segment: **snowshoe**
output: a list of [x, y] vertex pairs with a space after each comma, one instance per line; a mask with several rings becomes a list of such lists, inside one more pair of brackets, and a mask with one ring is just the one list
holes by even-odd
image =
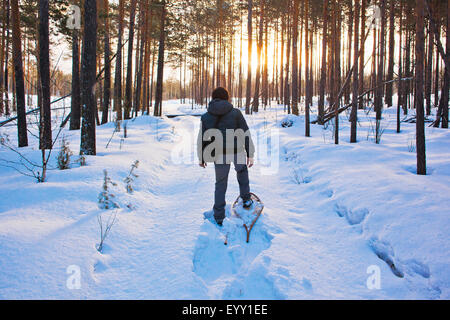
[[235, 216], [239, 217], [243, 222], [243, 227], [245, 228], [247, 235], [246, 242], [248, 243], [252, 229], [262, 212], [264, 208], [263, 202], [253, 193], [251, 193], [251, 197], [250, 201], [243, 201], [240, 196], [236, 199], [232, 206], [232, 210]]

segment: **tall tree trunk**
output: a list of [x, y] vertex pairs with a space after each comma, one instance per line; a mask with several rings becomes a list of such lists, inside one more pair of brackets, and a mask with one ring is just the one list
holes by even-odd
[[424, 0], [416, 0], [416, 27], [415, 68], [415, 94], [416, 116], [417, 117], [416, 124], [416, 139], [417, 161], [417, 174], [422, 175], [426, 175], [426, 159], [425, 140], [424, 117], [424, 108], [423, 85], [424, 61], [424, 11], [425, 9]]
[[[361, 34], [360, 40], [361, 56], [360, 54], [361, 59], [359, 61], [359, 83], [358, 87], [361, 92], [364, 92], [364, 79], [365, 49], [365, 45], [366, 13], [366, 8], [367, 0], [362, 0], [361, 7], [361, 24], [360, 28], [361, 30], [360, 34]], [[363, 109], [364, 108], [364, 104], [363, 99], [360, 99], [358, 109]]]
[[264, 24], [264, 4], [261, 4], [260, 21], [259, 30], [259, 34], [257, 42], [257, 65], [255, 83], [255, 89], [253, 101], [252, 106], [252, 111], [254, 112], [258, 112], [259, 102], [260, 91], [261, 73], [261, 56], [263, 40]]
[[300, 0], [294, 0], [293, 24], [293, 28], [292, 59], [292, 111], [294, 115], [299, 115], [298, 102], [298, 73], [298, 54], [297, 50], [298, 36], [298, 24], [299, 8], [299, 4]]
[[49, 48], [49, 5], [48, 0], [39, 0], [39, 64], [40, 84], [42, 100], [42, 104], [40, 107], [40, 149], [52, 149], [52, 137], [51, 120], [50, 97], [50, 71]]
[[242, 66], [243, 40], [243, 29], [242, 16], [242, 12], [240, 12], [241, 21], [240, 22], [240, 41], [239, 60], [239, 67], [238, 86], [238, 108], [241, 108], [242, 106]]
[[333, 54], [334, 54], [335, 69], [334, 70], [335, 94], [334, 93], [335, 101], [335, 129], [334, 127], [335, 144], [339, 144], [339, 112], [338, 112], [340, 105], [340, 98], [341, 79], [340, 81], [341, 75], [341, 36], [340, 34], [342, 17], [341, 14], [341, 4], [337, 1], [335, 1], [335, 13], [337, 21], [336, 26], [334, 38], [335, 45]]
[[96, 81], [96, 64], [97, 30], [97, 11], [96, 0], [84, 0], [84, 28], [81, 70], [82, 88], [82, 120], [81, 133], [80, 154], [87, 155], [96, 155], [96, 117], [97, 111], [96, 100], [94, 94], [94, 89]]
[[351, 126], [350, 142], [353, 143], [357, 142], [357, 117], [358, 105], [359, 87], [358, 89], [359, 81], [358, 77], [359, 75], [358, 65], [359, 51], [359, 18], [360, 4], [360, 0], [355, 0], [354, 25], [354, 39], [353, 43], [354, 47], [353, 49], [354, 53], [354, 59], [353, 64], [354, 68], [353, 71], [352, 106], [350, 118]]
[[[434, 50], [436, 51], [435, 62], [435, 66], [434, 85], [434, 103], [435, 107], [439, 105], [439, 82], [440, 78], [439, 74], [440, 64], [440, 59], [439, 52], [438, 50]], [[440, 33], [440, 26], [437, 26], [438, 30], [438, 33]]]
[[263, 84], [262, 91], [263, 101], [265, 108], [267, 107], [269, 98], [269, 92], [268, 87], [269, 83], [268, 74], [268, 24], [270, 24], [266, 21], [265, 25], [264, 38], [264, 53], [263, 74]]
[[[399, 56], [398, 65], [398, 75], [399, 79], [402, 79], [403, 75], [403, 71], [402, 50], [402, 41], [403, 13], [403, 0], [400, 0], [400, 11], [399, 18], [400, 22], [399, 27], [399, 51], [398, 58]], [[400, 133], [401, 130], [400, 111], [402, 103], [403, 85], [404, 81], [398, 81], [397, 88], [397, 133]]]
[[[142, 82], [142, 77], [144, 64], [143, 59], [144, 61], [144, 49], [147, 42], [148, 17], [148, 4], [147, 0], [140, 3], [140, 7], [139, 22], [141, 31], [141, 38], [139, 52], [139, 63], [137, 71], [136, 86], [135, 100], [135, 104], [136, 116], [139, 109], [141, 109], [141, 102]], [[180, 79], [180, 86], [181, 84], [181, 77]], [[141, 110], [144, 111], [144, 108]]]
[[5, 56], [4, 81], [3, 88], [4, 88], [3, 92], [4, 93], [0, 93], [0, 99], [3, 99], [3, 94], [5, 95], [5, 100], [4, 98], [5, 105], [4, 107], [5, 111], [5, 115], [9, 116], [10, 114], [9, 101], [8, 89], [9, 91], [8, 80], [9, 79], [8, 72], [9, 49], [10, 29], [10, 4], [9, 0], [5, 0], [6, 12], [6, 35]]
[[[388, 68], [386, 81], [392, 81], [394, 74], [394, 65], [395, 43], [395, 38], [394, 40], [395, 32], [395, 4], [396, 0], [390, 0], [389, 28], [389, 53]], [[392, 100], [393, 92], [393, 82], [388, 82], [386, 86], [386, 98], [385, 96], [386, 103], [390, 108], [393, 104]]]
[[72, 35], [72, 81], [71, 88], [72, 92], [71, 99], [70, 129], [71, 130], [80, 130], [81, 110], [81, 100], [80, 77], [80, 59], [79, 40], [78, 36], [79, 34], [79, 30], [73, 28]]
[[114, 109], [117, 114], [117, 120], [122, 120], [122, 40], [123, 32], [124, 10], [124, 0], [119, 0], [119, 14], [118, 33], [118, 37], [116, 59], [115, 71], [114, 88], [114, 99], [113, 101], [114, 105]]
[[383, 105], [383, 92], [384, 70], [384, 62], [385, 40], [385, 0], [380, 0], [381, 18], [381, 25], [379, 45], [378, 64], [376, 85], [377, 87], [374, 101], [375, 105], [376, 117], [375, 140], [377, 144], [380, 142], [381, 136], [381, 124]]
[[165, 0], [162, 0], [162, 10], [160, 24], [160, 31], [159, 46], [158, 59], [157, 76], [156, 91], [155, 95], [154, 112], [154, 116], [161, 116], [162, 114], [163, 85], [163, 73], [164, 65], [165, 43], [165, 30], [166, 8], [166, 4]]
[[[445, 63], [444, 78], [444, 82], [441, 91], [441, 97], [439, 105], [440, 113], [442, 120], [442, 128], [448, 128], [449, 114], [448, 106], [449, 104], [450, 77], [450, 70], [447, 63]], [[446, 47], [445, 60], [450, 61], [450, 0], [447, 3], [447, 14]]]
[[104, 93], [102, 111], [102, 117], [101, 124], [104, 124], [108, 122], [108, 117], [111, 93], [111, 73], [110, 50], [109, 25], [109, 0], [104, 0], [104, 25], [105, 29], [104, 40], [104, 64], [105, 72], [104, 70], [105, 75], [104, 80]]
[[433, 41], [433, 34], [431, 30], [431, 23], [430, 21], [428, 30], [430, 30], [428, 34], [428, 40], [427, 57], [426, 61], [425, 80], [425, 90], [426, 110], [426, 114], [428, 117], [431, 113], [431, 101], [432, 81], [433, 49], [434, 44]]
[[245, 112], [246, 114], [250, 114], [250, 101], [251, 97], [252, 75], [252, 65], [251, 67], [252, 61], [252, 20], [253, 2], [252, 0], [248, 0], [248, 20], [247, 24], [248, 32], [248, 52], [247, 75], [246, 97]]
[[291, 51], [292, 31], [292, 26], [290, 22], [291, 20], [290, 5], [288, 10], [288, 14], [287, 33], [286, 54], [286, 61], [284, 71], [285, 69], [284, 90], [284, 101], [285, 111], [287, 106], [287, 111], [290, 115], [291, 111], [290, 106], [291, 106], [290, 101], [290, 91], [289, 89], [290, 85], [289, 81], [290, 75], [290, 55]]
[[136, 4], [136, 0], [132, 0], [130, 10], [129, 32], [128, 45], [127, 66], [126, 85], [125, 94], [124, 117], [126, 119], [130, 119], [130, 114], [132, 107], [132, 61], [133, 51], [134, 29], [135, 20]]
[[310, 76], [310, 70], [311, 66], [310, 61], [310, 56], [312, 56], [311, 52], [310, 41], [310, 32], [312, 35], [312, 30], [310, 30], [309, 21], [310, 4], [308, 0], [305, 0], [305, 6], [304, 18], [305, 28], [306, 32], [305, 33], [305, 75], [305, 136], [308, 137], [310, 136], [310, 125], [309, 121], [310, 115], [310, 110], [311, 88], [311, 84], [312, 80]]
[[20, 23], [20, 18], [18, 0], [11, 0], [12, 31], [12, 36], [13, 56], [15, 80], [15, 90], [17, 114], [18, 145], [20, 147], [28, 146], [27, 126], [26, 119], [25, 97], [24, 86], [24, 78], [22, 60], [21, 36]]
[[[354, 29], [354, 9], [351, 0], [350, 4], [349, 15], [349, 21], [347, 43], [348, 41], [347, 56], [347, 60], [346, 73], [350, 72], [352, 56], [351, 54], [352, 52], [352, 41]], [[350, 95], [351, 87], [350, 85], [345, 88], [345, 90], [344, 101], [346, 105], [349, 104], [350, 100]]]
[[6, 24], [7, 16], [6, 18], [7, 13], [6, 6], [6, 0], [3, 0], [3, 4], [4, 10], [3, 8], [2, 22], [3, 20], [2, 26], [2, 30], [0, 48], [0, 115], [3, 115], [4, 111], [3, 93], [4, 89], [4, 67], [3, 69], [4, 64], [5, 52], [8, 49], [5, 47], [6, 43], [6, 37], [7, 33], [6, 32], [7, 28]]
[[327, 43], [328, 21], [328, 4], [329, 0], [324, 0], [323, 17], [322, 45], [321, 72], [319, 94], [318, 113], [319, 119], [323, 119], [322, 118], [324, 114], [325, 99], [326, 79], [327, 61], [326, 57], [327, 53]]
[[284, 102], [284, 59], [285, 49], [284, 51], [285, 45], [284, 36], [286, 29], [286, 23], [284, 18], [282, 18], [281, 25], [281, 42], [280, 63], [280, 69], [279, 78], [280, 78], [279, 82], [280, 86], [279, 91], [280, 98], [278, 102], [279, 105], [283, 100]]

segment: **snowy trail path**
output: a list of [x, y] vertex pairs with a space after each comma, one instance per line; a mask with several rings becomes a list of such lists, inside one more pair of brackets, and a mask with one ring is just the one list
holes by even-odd
[[[339, 204], [333, 200], [334, 191], [329, 187], [328, 179], [320, 178], [303, 163], [299, 143], [303, 139], [281, 134], [280, 139], [280, 166], [275, 174], [264, 175], [257, 165], [250, 170], [251, 189], [265, 202], [265, 211], [253, 229], [250, 243], [245, 243], [245, 230], [238, 226], [229, 237], [227, 247], [223, 243], [223, 235], [209, 220], [203, 220], [203, 212], [210, 210], [213, 204], [214, 178], [213, 165], [204, 170], [191, 161], [173, 161], [171, 151], [173, 147], [155, 149], [155, 139], [159, 141], [159, 137], [138, 142], [135, 153], [128, 150], [129, 163], [135, 158], [143, 158], [139, 179], [148, 185], [145, 195], [138, 204], [136, 215], [143, 214], [134, 224], [129, 217], [123, 217], [121, 225], [127, 225], [127, 229], [135, 228], [132, 232], [140, 232], [137, 239], [128, 238], [123, 244], [118, 244], [113, 235], [109, 241], [114, 244], [114, 252], [104, 254], [110, 261], [104, 269], [100, 268], [100, 276], [93, 272], [100, 290], [116, 287], [119, 291], [102, 292], [107, 297], [113, 297], [164, 298], [264, 299], [371, 298], [384, 298], [394, 291], [400, 298], [407, 298], [411, 291], [406, 281], [395, 276], [386, 264], [377, 257], [364, 238], [359, 224], [351, 225], [339, 215]], [[182, 117], [171, 121], [172, 130], [180, 137], [192, 131], [199, 118], [191, 117]], [[381, 268], [382, 290], [369, 290], [366, 285], [369, 265]], [[238, 194], [238, 187], [233, 169], [231, 169], [227, 194], [227, 211], [230, 215], [230, 205]], [[249, 121], [252, 131], [266, 127], [265, 119]], [[141, 150], [150, 150], [158, 156], [157, 163], [153, 156], [146, 160]], [[293, 179], [293, 170], [302, 170], [302, 180], [300, 184]], [[189, 159], [196, 159], [193, 145], [190, 153], [183, 155]], [[325, 168], [314, 168], [319, 171]]]

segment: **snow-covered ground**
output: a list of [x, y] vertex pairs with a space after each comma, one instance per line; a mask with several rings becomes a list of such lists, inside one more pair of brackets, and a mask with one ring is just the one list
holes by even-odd
[[[203, 216], [213, 205], [214, 171], [212, 165], [202, 170], [195, 161], [195, 143], [199, 118], [192, 116], [159, 119], [145, 115], [127, 123], [128, 138], [123, 138], [123, 132], [113, 134], [114, 122], [97, 128], [97, 157], [87, 156], [87, 166], [76, 164], [79, 148], [79, 132], [63, 131], [74, 154], [70, 170], [49, 170], [47, 183], [39, 183], [9, 167], [0, 166], [0, 298], [7, 299], [212, 299], [450, 299], [450, 132], [444, 129], [426, 128], [428, 176], [415, 175], [414, 124], [402, 123], [402, 134], [395, 133], [395, 108], [385, 109], [383, 123], [384, 132], [379, 146], [373, 142], [373, 114], [360, 111], [359, 143], [349, 144], [349, 126], [346, 113], [341, 116], [341, 145], [334, 145], [331, 124], [326, 128], [312, 124], [311, 138], [304, 138], [304, 117], [285, 116], [281, 106], [269, 108], [247, 118], [257, 145], [259, 158], [250, 172], [251, 188], [264, 202], [265, 208], [251, 235], [250, 243], [245, 243], [245, 231], [232, 216], [225, 225], [229, 233], [227, 247], [223, 243], [224, 233]], [[103, 169], [116, 184], [112, 189], [118, 209], [104, 210], [98, 207], [98, 194], [102, 191]], [[111, 214], [117, 217], [101, 253], [96, 248], [100, 239], [99, 214], [105, 222]], [[200, 113], [205, 112], [172, 100], [163, 103], [164, 114]], [[134, 160], [139, 160], [132, 194], [126, 193], [124, 180]], [[239, 191], [233, 170], [231, 170], [227, 197], [227, 214]], [[30, 135], [30, 146], [19, 151], [36, 162], [41, 158], [36, 139]], [[18, 155], [1, 147], [0, 160], [18, 161]], [[16, 132], [14, 127], [2, 127], [0, 133], [9, 135], [14, 145]], [[286, 128], [280, 125], [291, 120], [293, 125]]]

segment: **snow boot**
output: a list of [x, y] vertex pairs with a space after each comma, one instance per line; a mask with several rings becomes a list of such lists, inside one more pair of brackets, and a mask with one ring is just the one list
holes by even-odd
[[243, 207], [244, 209], [248, 209], [252, 206], [253, 202], [253, 200], [251, 199], [247, 199], [249, 200], [245, 200], [243, 203]]
[[216, 223], [219, 227], [222, 227], [223, 225], [223, 220], [225, 219], [219, 219], [215, 217], [214, 218], [214, 219]]

